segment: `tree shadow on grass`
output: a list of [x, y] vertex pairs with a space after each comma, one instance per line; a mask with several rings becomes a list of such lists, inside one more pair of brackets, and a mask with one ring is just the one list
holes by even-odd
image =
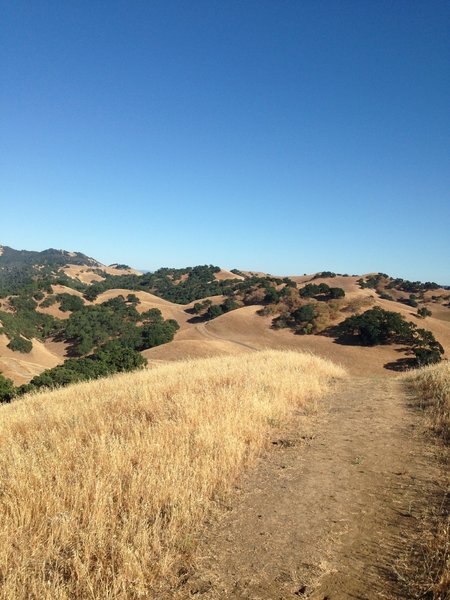
[[198, 316], [194, 316], [187, 320], [188, 323], [193, 324], [198, 324], [207, 322], [209, 320], [205, 317], [196, 315]]
[[[358, 346], [368, 348], [375, 348], [381, 346], [385, 347], [391, 345], [389, 342], [380, 344], [372, 345], [363, 344], [358, 337], [347, 334], [342, 334], [338, 326], [332, 326], [318, 334], [327, 337], [334, 338], [332, 342], [341, 345]], [[410, 356], [404, 356], [396, 360], [386, 363], [383, 366], [385, 369], [398, 372], [402, 372], [410, 370], [417, 367], [415, 358]], [[401, 348], [396, 348], [395, 352], [405, 355], [411, 353], [411, 348], [402, 346]], [[397, 341], [392, 343], [399, 343]]]
[[347, 334], [342, 333], [338, 325], [336, 326], [331, 326], [322, 331], [318, 335], [326, 337], [333, 338], [334, 343], [341, 345], [357, 346], [366, 347], [373, 347], [366, 344], [362, 343], [359, 337], [355, 335]]

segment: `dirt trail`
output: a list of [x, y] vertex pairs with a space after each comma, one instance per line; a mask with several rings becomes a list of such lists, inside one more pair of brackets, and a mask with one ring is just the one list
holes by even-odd
[[197, 331], [201, 333], [205, 337], [212, 339], [224, 341], [252, 350], [257, 351], [259, 350], [259, 348], [231, 338], [227, 337], [222, 337], [214, 333], [207, 329], [206, 324], [197, 324], [196, 327]]
[[274, 437], [273, 449], [242, 482], [231, 509], [218, 525], [209, 530], [201, 544], [196, 572], [181, 592], [181, 597], [199, 597], [203, 599], [278, 600], [301, 598], [320, 600], [406, 598], [395, 575], [396, 562], [404, 551], [406, 542], [417, 526], [417, 516], [432, 493], [437, 491], [440, 472], [431, 447], [426, 446], [422, 435], [420, 418], [408, 404], [409, 400], [398, 380], [378, 378], [359, 378], [343, 382], [327, 398], [323, 412], [314, 417], [298, 415], [290, 430]]

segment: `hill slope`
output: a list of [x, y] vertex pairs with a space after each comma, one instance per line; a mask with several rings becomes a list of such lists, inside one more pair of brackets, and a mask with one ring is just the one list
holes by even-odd
[[173, 364], [74, 386], [48, 393], [28, 396], [0, 408], [0, 469], [3, 478], [0, 499], [0, 597], [10, 600], [96, 598], [132, 599], [157, 597], [162, 581], [176, 581], [180, 566], [192, 554], [194, 537], [216, 506], [225, 499], [241, 470], [253, 461], [270, 439], [267, 432], [291, 417], [293, 411], [304, 408], [323, 395], [335, 379], [343, 377], [345, 372], [331, 363], [312, 356], [285, 352], [263, 352], [242, 357], [226, 357]]

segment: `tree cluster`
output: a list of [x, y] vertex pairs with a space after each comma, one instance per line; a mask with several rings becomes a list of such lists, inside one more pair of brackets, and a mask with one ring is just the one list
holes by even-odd
[[342, 322], [339, 327], [340, 333], [344, 336], [356, 337], [361, 344], [369, 346], [392, 343], [400, 343], [408, 345], [415, 357], [418, 366], [435, 363], [440, 361], [444, 352], [442, 345], [436, 340], [430, 331], [419, 328], [414, 324], [406, 321], [401, 314], [383, 309], [379, 307], [375, 307], [359, 315], [355, 315]]
[[147, 363], [146, 359], [137, 351], [123, 345], [119, 341], [109, 342], [87, 357], [79, 359], [68, 359], [63, 364], [47, 370], [36, 376], [27, 384], [15, 388], [12, 381], [0, 374], [0, 402], [8, 402], [17, 396], [44, 388], [51, 389], [83, 381], [95, 379], [111, 375], [115, 373], [132, 371], [142, 367]]

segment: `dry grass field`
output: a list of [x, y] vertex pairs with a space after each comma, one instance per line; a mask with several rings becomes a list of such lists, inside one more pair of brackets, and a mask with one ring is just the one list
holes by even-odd
[[288, 419], [293, 409], [315, 403], [336, 379], [346, 376], [343, 369], [326, 360], [296, 352], [268, 351], [167, 364], [151, 369], [85, 383], [44, 394], [30, 395], [0, 408], [0, 598], [7, 600], [48, 600], [157, 598], [161, 578], [170, 579], [194, 550], [194, 540], [206, 519], [223, 500], [242, 469], [254, 461], [268, 440], [268, 431]]
[[432, 428], [447, 444], [450, 443], [450, 363], [446, 361], [436, 365], [431, 366], [416, 371], [409, 375], [408, 378], [420, 401], [421, 405], [424, 409]]
[[412, 571], [409, 576], [412, 581], [419, 576], [428, 581], [429, 585], [422, 597], [446, 600], [450, 597], [450, 480], [448, 468], [449, 464], [450, 438], [450, 363], [446, 361], [439, 364], [423, 368], [408, 375], [404, 378], [412, 389], [417, 402], [424, 412], [426, 423], [434, 434], [445, 443], [442, 447], [437, 447], [446, 477], [440, 499], [423, 512], [421, 529], [416, 545], [416, 554], [419, 558], [417, 571]]

